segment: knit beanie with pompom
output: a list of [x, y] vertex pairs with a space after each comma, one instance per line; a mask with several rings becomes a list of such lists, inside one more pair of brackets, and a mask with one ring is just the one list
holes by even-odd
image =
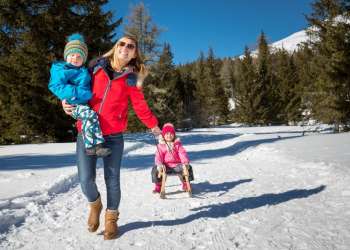
[[82, 35], [78, 33], [73, 33], [75, 34], [70, 35], [67, 40], [68, 40], [67, 44], [65, 45], [64, 52], [64, 60], [66, 61], [69, 54], [74, 53], [79, 53], [83, 60], [83, 64], [86, 62], [88, 54], [88, 49], [83, 36]]
[[174, 135], [175, 137], [175, 130], [174, 125], [170, 123], [167, 123], [163, 125], [162, 132], [162, 136], [164, 137], [167, 132], [168, 134], [168, 132]]

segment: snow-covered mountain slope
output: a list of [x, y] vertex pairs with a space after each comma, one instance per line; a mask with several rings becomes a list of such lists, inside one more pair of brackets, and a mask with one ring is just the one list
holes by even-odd
[[297, 32], [285, 38], [275, 42], [271, 44], [271, 47], [277, 49], [284, 49], [288, 51], [288, 52], [292, 52], [298, 49], [298, 44], [299, 44], [308, 40], [308, 37], [305, 30], [303, 30], [298, 32]]
[[[272, 52], [279, 49], [284, 49], [290, 53], [294, 52], [298, 49], [298, 45], [302, 43], [302, 42], [306, 42], [309, 38], [307, 35], [305, 30], [301, 30], [292, 34], [287, 37], [273, 43], [269, 44], [269, 46]], [[256, 57], [258, 53], [258, 50], [253, 50], [251, 53], [252, 57]], [[244, 57], [244, 55], [241, 55], [240, 58]]]
[[[306, 32], [306, 30], [302, 30], [297, 32], [296, 32], [280, 40], [274, 42], [270, 44], [269, 45], [272, 51], [279, 49], [284, 49], [291, 53], [297, 50], [298, 49], [298, 45], [302, 43], [302, 42], [306, 42], [310, 39]], [[333, 20], [334, 25], [336, 25], [339, 23], [345, 23], [349, 24], [350, 22], [350, 17], [338, 16]], [[251, 52], [252, 56], [257, 56], [257, 50], [255, 50]], [[306, 29], [314, 29], [316, 28], [310, 27]], [[240, 56], [241, 57], [244, 55]]]

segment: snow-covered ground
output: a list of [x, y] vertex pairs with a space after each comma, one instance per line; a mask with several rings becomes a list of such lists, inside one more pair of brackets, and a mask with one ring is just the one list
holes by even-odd
[[[190, 198], [182, 192], [178, 178], [172, 177], [167, 180], [167, 199], [161, 200], [158, 195], [152, 194], [150, 172], [155, 150], [154, 140], [150, 134], [127, 135], [121, 178], [122, 197], [119, 222], [120, 235], [117, 240], [103, 241], [103, 221], [97, 233], [88, 233], [86, 226], [88, 207], [79, 187], [75, 163], [75, 143], [27, 145], [0, 146], [0, 249], [306, 249], [350, 249], [350, 133], [330, 134], [326, 127], [319, 128], [321, 132], [302, 135], [303, 127], [291, 126], [267, 127], [241, 127], [233, 125], [221, 127], [195, 130], [178, 134], [190, 155], [195, 176], [193, 183], [194, 196]], [[103, 178], [102, 162], [99, 162], [97, 181], [105, 204], [105, 188]]]

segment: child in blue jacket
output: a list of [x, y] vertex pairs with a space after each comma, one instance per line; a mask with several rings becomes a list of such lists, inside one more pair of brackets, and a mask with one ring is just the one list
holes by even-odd
[[98, 118], [96, 112], [89, 107], [86, 103], [92, 98], [91, 87], [91, 78], [87, 68], [82, 65], [86, 62], [88, 51], [87, 46], [82, 35], [78, 34], [73, 34], [68, 37], [68, 42], [65, 47], [64, 52], [64, 61], [59, 61], [52, 64], [50, 72], [51, 76], [50, 81], [48, 86], [51, 92], [61, 100], [65, 100], [70, 104], [74, 105], [75, 107], [72, 113], [73, 118], [78, 119], [82, 121], [82, 133], [84, 140], [86, 154], [91, 155], [96, 155], [100, 157], [108, 156], [111, 152], [111, 149], [103, 147], [104, 139], [99, 124]]

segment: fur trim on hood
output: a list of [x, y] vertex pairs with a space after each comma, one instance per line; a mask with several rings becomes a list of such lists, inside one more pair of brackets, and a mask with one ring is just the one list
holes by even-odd
[[[175, 137], [174, 141], [172, 142], [167, 142], [168, 145], [172, 145], [177, 143], [181, 143], [181, 142], [180, 138]], [[158, 140], [159, 144], [166, 144], [164, 137], [161, 135], [160, 135]]]

